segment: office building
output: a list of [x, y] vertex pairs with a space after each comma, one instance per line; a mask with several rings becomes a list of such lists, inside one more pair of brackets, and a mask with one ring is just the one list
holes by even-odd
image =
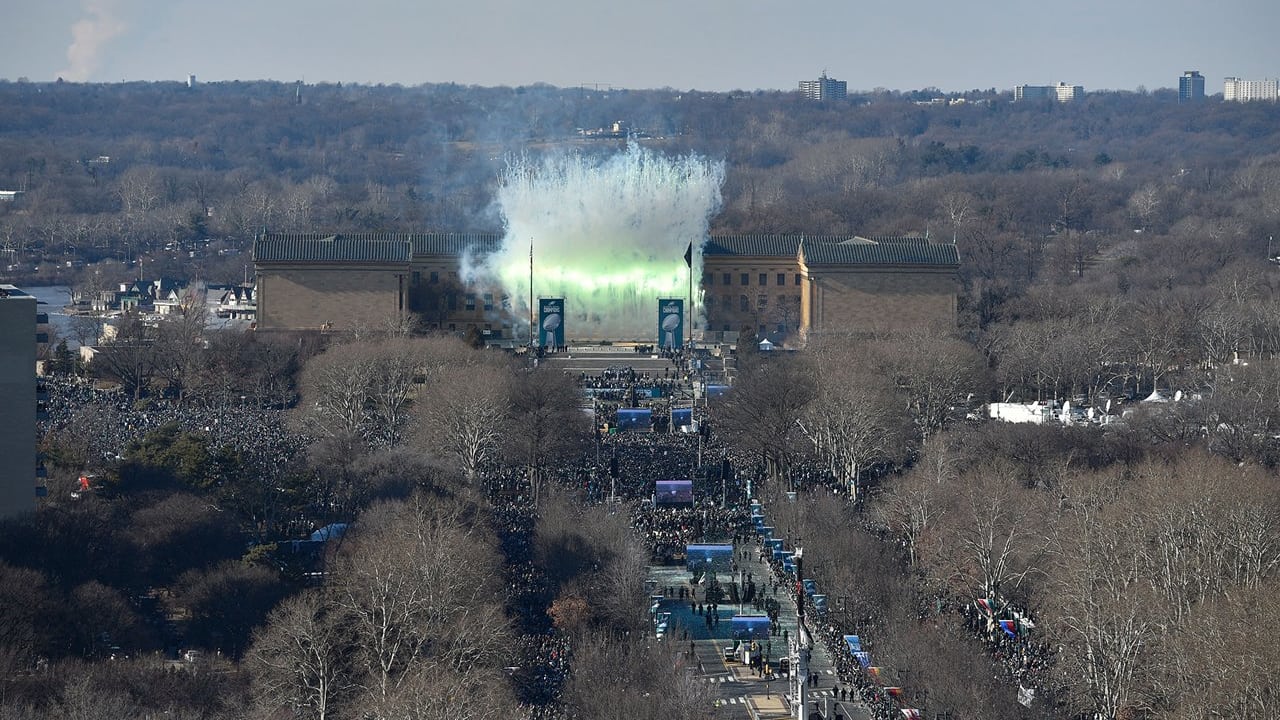
[[1053, 86], [1043, 86], [1021, 85], [1014, 88], [1014, 101], [1052, 99], [1064, 103], [1083, 99], [1085, 94], [1083, 86], [1077, 85], [1071, 85], [1061, 82]]
[[816, 80], [799, 81], [799, 88], [806, 98], [813, 100], [839, 100], [847, 98], [847, 82], [830, 78], [824, 73]]
[[1243, 102], [1259, 100], [1276, 101], [1280, 96], [1280, 83], [1275, 79], [1253, 80], [1246, 80], [1236, 77], [1227, 77], [1224, 82], [1224, 90], [1223, 97], [1224, 101], [1232, 101]]
[[1205, 97], [1205, 87], [1204, 78], [1198, 71], [1190, 70], [1184, 72], [1183, 76], [1179, 79], [1179, 102], [1181, 103], [1202, 101]]
[[0, 518], [11, 518], [34, 510], [39, 465], [36, 447], [36, 426], [38, 407], [36, 364], [38, 333], [37, 300], [11, 285], [0, 285], [0, 411], [3, 415], [4, 429], [0, 436]]

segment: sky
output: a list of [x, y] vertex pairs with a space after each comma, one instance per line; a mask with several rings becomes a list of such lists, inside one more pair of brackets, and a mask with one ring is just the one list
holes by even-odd
[[1221, 92], [1224, 76], [1258, 79], [1280, 77], [1280, 43], [1273, 39], [1280, 20], [1280, 3], [1275, 0], [980, 0], [971, 4], [946, 0], [744, 0], [360, 0], [12, 0], [0, 15], [0, 77], [9, 80], [100, 82], [179, 80], [193, 73], [199, 81], [260, 80], [412, 85], [447, 82], [486, 86], [548, 84], [719, 91], [796, 88], [798, 81], [822, 74], [847, 81], [850, 90], [939, 88], [945, 92], [1068, 82], [1093, 90], [1175, 87], [1183, 70], [1201, 70], [1209, 93]]

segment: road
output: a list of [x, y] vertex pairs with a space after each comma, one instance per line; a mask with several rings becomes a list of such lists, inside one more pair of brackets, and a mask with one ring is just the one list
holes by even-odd
[[[669, 627], [677, 643], [691, 643], [696, 661], [689, 664], [696, 676], [715, 686], [715, 698], [721, 702], [719, 717], [770, 720], [790, 717], [790, 703], [782, 697], [789, 692], [788, 679], [779, 676], [779, 658], [786, 654], [786, 638], [794, 637], [797, 622], [794, 599], [782, 588], [765, 587], [766, 596], [778, 598], [780, 609], [777, 636], [766, 642], [766, 654], [775, 679], [768, 681], [751, 668], [735, 660], [725, 660], [724, 649], [733, 645], [729, 620], [740, 612], [737, 604], [722, 604], [718, 610], [718, 623], [707, 626], [706, 615], [693, 606], [704, 597], [705, 585], [694, 588], [694, 599], [680, 599], [680, 588], [690, 591], [689, 572], [682, 566], [652, 566], [650, 570], [650, 586], [664, 598], [659, 603], [659, 612], [670, 613]], [[839, 685], [825, 647], [815, 646], [810, 663], [811, 671], [819, 674], [818, 687], [808, 689], [811, 711], [815, 700], [820, 711], [828, 698], [838, 698]], [[738, 545], [735, 550], [739, 571], [732, 577], [723, 573], [718, 578], [723, 586], [749, 576], [760, 586], [761, 579], [770, 578], [768, 566], [760, 560], [757, 545]], [[869, 710], [858, 700], [834, 700], [833, 715], [850, 720], [870, 720]], [[749, 605], [745, 605], [742, 614], [758, 614]]]

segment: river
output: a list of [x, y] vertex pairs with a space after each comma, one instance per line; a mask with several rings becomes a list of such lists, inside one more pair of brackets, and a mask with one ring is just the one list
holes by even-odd
[[66, 339], [69, 348], [73, 349], [78, 348], [79, 344], [74, 335], [71, 324], [71, 318], [63, 312], [64, 308], [70, 301], [70, 287], [63, 285], [52, 286], [24, 286], [20, 289], [36, 298], [39, 304], [39, 311], [48, 314], [51, 328], [51, 340], [56, 343], [57, 339]]

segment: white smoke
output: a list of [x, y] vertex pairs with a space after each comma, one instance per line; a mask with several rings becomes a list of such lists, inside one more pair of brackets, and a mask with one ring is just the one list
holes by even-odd
[[602, 158], [574, 155], [551, 157], [539, 163], [524, 159], [512, 162], [502, 176], [496, 202], [505, 224], [504, 246], [485, 260], [485, 274], [496, 278], [521, 311], [514, 315], [528, 317], [531, 243], [533, 250], [533, 289], [538, 297], [565, 297], [567, 338], [655, 340], [657, 332], [657, 298], [687, 296], [690, 272], [683, 259], [687, 248], [693, 242], [695, 292], [701, 273], [701, 249], [711, 218], [720, 207], [725, 165], [694, 155], [670, 158], [632, 144], [628, 150]]
[[127, 24], [117, 16], [111, 0], [84, 0], [82, 4], [83, 18], [73, 24], [71, 31], [73, 39], [67, 51], [68, 67], [59, 72], [58, 76], [68, 81], [79, 82], [90, 80], [99, 68], [102, 52], [108, 43], [126, 30]]

